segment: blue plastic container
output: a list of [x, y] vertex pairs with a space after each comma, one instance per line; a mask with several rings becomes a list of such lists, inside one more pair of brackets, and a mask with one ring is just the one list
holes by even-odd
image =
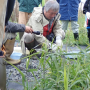
[[20, 59], [20, 58], [22, 54], [23, 53], [13, 52], [10, 57], [13, 59], [17, 60]]

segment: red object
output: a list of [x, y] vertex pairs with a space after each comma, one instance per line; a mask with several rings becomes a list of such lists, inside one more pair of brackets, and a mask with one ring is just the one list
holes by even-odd
[[48, 25], [44, 26], [43, 29], [43, 36], [45, 36], [45, 37], [51, 33], [53, 28], [53, 22], [52, 25], [50, 29], [48, 31]]

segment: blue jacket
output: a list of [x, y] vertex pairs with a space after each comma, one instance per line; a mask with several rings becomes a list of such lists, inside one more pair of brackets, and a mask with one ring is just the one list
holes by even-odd
[[61, 16], [60, 20], [64, 20], [77, 21], [78, 19], [78, 10], [79, 4], [81, 0], [58, 0], [56, 1], [60, 4], [60, 8], [59, 12], [61, 15]]

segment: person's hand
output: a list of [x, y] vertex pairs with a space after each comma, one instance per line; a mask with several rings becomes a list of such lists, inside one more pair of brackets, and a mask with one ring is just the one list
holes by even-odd
[[28, 33], [32, 33], [33, 31], [31, 27], [27, 26], [25, 26], [25, 32]]
[[86, 13], [87, 19], [90, 19], [90, 12], [88, 12]]
[[57, 36], [56, 38], [56, 42], [57, 46], [62, 47], [63, 45], [63, 43], [60, 36]]
[[51, 51], [56, 51], [58, 47], [57, 46], [56, 44], [49, 43], [49, 49], [53, 50]]

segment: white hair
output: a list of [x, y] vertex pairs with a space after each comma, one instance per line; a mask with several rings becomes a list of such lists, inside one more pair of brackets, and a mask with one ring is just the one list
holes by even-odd
[[45, 7], [44, 7], [46, 12], [50, 10], [51, 8], [54, 12], [57, 11], [59, 12], [59, 7], [60, 9], [59, 4], [57, 1], [53, 0], [48, 0], [45, 5]]

